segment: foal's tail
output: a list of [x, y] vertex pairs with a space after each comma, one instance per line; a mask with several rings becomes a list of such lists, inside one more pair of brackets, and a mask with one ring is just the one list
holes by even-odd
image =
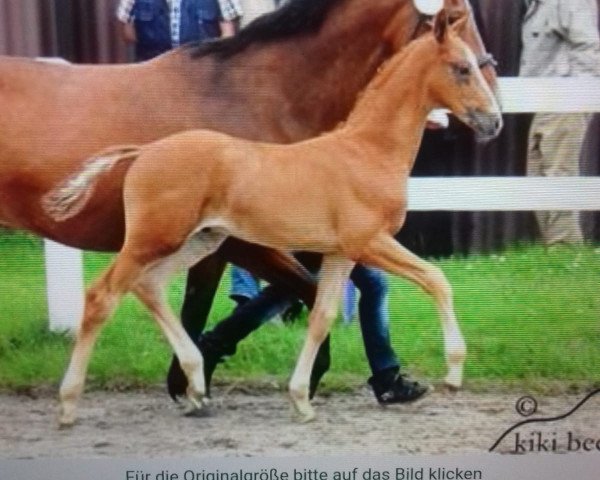
[[94, 192], [96, 185], [102, 173], [109, 171], [118, 163], [124, 160], [134, 160], [140, 153], [140, 146], [118, 146], [103, 151], [87, 160], [79, 171], [67, 178], [44, 195], [41, 200], [43, 211], [56, 222], [66, 221], [81, 212]]

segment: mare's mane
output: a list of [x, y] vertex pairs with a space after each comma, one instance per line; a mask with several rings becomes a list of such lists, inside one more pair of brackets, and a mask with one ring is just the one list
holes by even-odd
[[182, 47], [191, 50], [191, 57], [196, 58], [211, 54], [223, 58], [228, 58], [242, 51], [251, 44], [258, 42], [266, 43], [304, 34], [309, 34], [318, 31], [333, 6], [346, 0], [292, 0], [274, 11], [262, 16], [258, 17], [234, 36], [228, 38], [200, 43], [194, 42]]

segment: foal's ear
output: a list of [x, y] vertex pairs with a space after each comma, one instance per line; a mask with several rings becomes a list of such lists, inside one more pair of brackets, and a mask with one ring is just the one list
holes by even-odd
[[434, 35], [436, 39], [440, 44], [444, 42], [446, 36], [448, 25], [448, 16], [446, 10], [442, 9], [435, 17], [434, 21], [433, 30]]
[[469, 19], [469, 15], [466, 11], [462, 10], [463, 11], [456, 12], [450, 20], [451, 28], [453, 32], [459, 35], [463, 32], [466, 26]]

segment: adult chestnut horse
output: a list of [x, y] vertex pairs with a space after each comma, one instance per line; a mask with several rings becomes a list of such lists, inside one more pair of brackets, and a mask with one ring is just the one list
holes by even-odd
[[[63, 66], [16, 58], [0, 58], [0, 224], [27, 230], [68, 245], [91, 250], [118, 251], [122, 245], [124, 236], [122, 189], [125, 165], [106, 174], [81, 213], [65, 222], [56, 222], [42, 211], [40, 198], [60, 181], [79, 169], [84, 159], [111, 144], [142, 144], [188, 128], [207, 128], [250, 139], [287, 143], [309, 138], [336, 126], [349, 112], [358, 94], [385, 59], [423, 31], [424, 19], [411, 0], [292, 0], [288, 5], [256, 21], [234, 38], [195, 48], [180, 48], [144, 64], [114, 66]], [[301, 267], [276, 251], [230, 238], [217, 252], [190, 271], [182, 321], [188, 330], [203, 328], [210, 304], [226, 262], [234, 262], [272, 283], [283, 285], [311, 305], [315, 295], [315, 285]], [[467, 0], [445, 0], [446, 9], [470, 12], [463, 38], [480, 58], [486, 79], [494, 89], [495, 73], [478, 34]]]
[[308, 335], [290, 383], [291, 400], [304, 422], [315, 417], [309, 401], [309, 381], [314, 359], [336, 315], [343, 286], [356, 262], [378, 267], [411, 280], [432, 296], [436, 303], [445, 335], [446, 350], [450, 357], [464, 358], [465, 346], [455, 319], [451, 288], [442, 271], [405, 250], [393, 237], [404, 223], [407, 203], [407, 184], [430, 110], [446, 107], [483, 137], [495, 137], [503, 124], [499, 105], [479, 70], [475, 56], [457, 34], [465, 23], [462, 18], [450, 27], [444, 9], [436, 16], [432, 34], [423, 36], [392, 57], [372, 81], [342, 127], [319, 137], [288, 145], [245, 140], [209, 130], [189, 130], [141, 147], [118, 148], [92, 158], [77, 172], [44, 197], [43, 204], [49, 216], [60, 222], [77, 215], [84, 207], [98, 177], [126, 159], [130, 165], [124, 184], [126, 231], [124, 245], [113, 263], [88, 291], [85, 312], [70, 363], [61, 388], [61, 424], [70, 426], [74, 422], [76, 405], [81, 394], [90, 355], [102, 325], [125, 293], [132, 292], [149, 308], [174, 349], [189, 380], [188, 397], [194, 404], [202, 401], [206, 390], [201, 356], [168, 306], [164, 290], [170, 277], [180, 268], [187, 268], [216, 249], [230, 235], [283, 251], [315, 251], [324, 255], [315, 304], [309, 319]]

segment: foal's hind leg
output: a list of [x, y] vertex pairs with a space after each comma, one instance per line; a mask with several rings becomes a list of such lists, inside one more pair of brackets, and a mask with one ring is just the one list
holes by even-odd
[[342, 292], [343, 286], [354, 266], [354, 262], [340, 256], [325, 256], [322, 265], [315, 303], [310, 313], [308, 330], [304, 345], [299, 357], [289, 385], [290, 394], [293, 405], [300, 416], [302, 422], [310, 421], [315, 418], [315, 413], [309, 401], [309, 386], [311, 372], [318, 349], [327, 336], [337, 313]]
[[58, 421], [62, 427], [72, 425], [75, 420], [77, 403], [83, 390], [87, 368], [94, 344], [103, 324], [114, 309], [122, 295], [128, 290], [131, 283], [140, 274], [141, 266], [126, 256], [120, 254], [117, 259], [88, 290], [86, 293], [84, 315], [76, 336], [75, 343], [69, 365], [60, 388], [61, 413]]
[[452, 290], [451, 286], [442, 271], [438, 268], [416, 256], [398, 243], [392, 236], [381, 234], [371, 242], [361, 261], [380, 268], [413, 281], [434, 298], [439, 312], [444, 336], [445, 353], [448, 370], [445, 382], [449, 387], [458, 388], [462, 385], [463, 366], [466, 355], [466, 346], [454, 313]]

